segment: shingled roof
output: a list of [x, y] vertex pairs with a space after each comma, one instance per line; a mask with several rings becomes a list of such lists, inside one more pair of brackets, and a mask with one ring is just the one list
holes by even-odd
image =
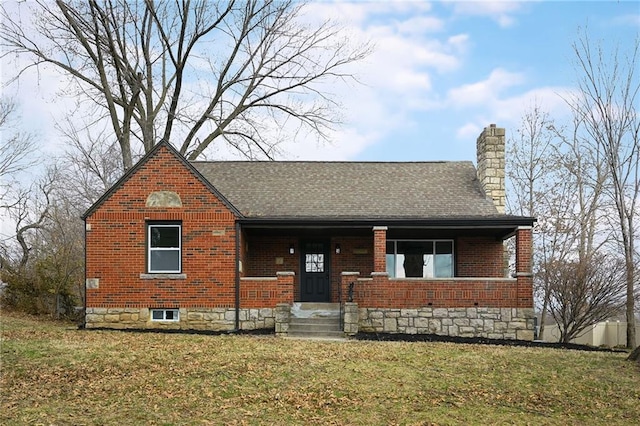
[[247, 218], [313, 218], [394, 219], [479, 218], [504, 217], [496, 209], [492, 201], [487, 198], [476, 176], [476, 170], [471, 162], [240, 162], [192, 162], [193, 166]]

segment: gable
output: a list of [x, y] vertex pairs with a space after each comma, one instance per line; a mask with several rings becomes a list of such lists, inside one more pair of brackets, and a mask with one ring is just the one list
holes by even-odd
[[192, 211], [208, 211], [218, 206], [236, 216], [240, 215], [238, 210], [166, 141], [158, 144], [126, 173], [85, 212], [82, 219], [87, 219], [98, 211], [113, 213], [125, 211], [130, 212], [144, 212], [150, 208], [161, 209], [186, 208]]
[[471, 162], [193, 162], [194, 167], [228, 198], [246, 218], [271, 218], [399, 219], [474, 218], [501, 217], [492, 201], [488, 199], [477, 178], [475, 167]]

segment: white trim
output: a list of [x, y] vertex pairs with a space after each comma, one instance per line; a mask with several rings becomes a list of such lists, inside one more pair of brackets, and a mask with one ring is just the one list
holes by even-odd
[[[182, 264], [181, 260], [182, 256], [182, 246], [181, 248], [182, 233], [181, 229], [182, 227], [180, 223], [147, 223], [147, 273], [154, 274], [181, 273]], [[175, 228], [178, 227], [178, 247], [161, 247], [151, 248], [151, 232], [152, 228]], [[175, 270], [153, 270], [151, 264], [151, 252], [153, 251], [157, 252], [164, 251], [178, 252], [178, 268]]]
[[[150, 313], [150, 318], [152, 322], [180, 322], [180, 313], [178, 308], [172, 308], [170, 309], [149, 309]], [[162, 314], [162, 319], [158, 319], [154, 318], [154, 313], [161, 312]], [[173, 319], [167, 319], [167, 312], [172, 312]]]
[[[425, 239], [387, 239], [386, 243], [393, 243], [394, 249], [394, 253], [387, 253], [385, 247], [385, 258], [390, 255], [394, 255], [394, 266], [397, 261], [397, 242], [428, 242], [432, 243], [433, 249], [433, 253], [430, 255], [434, 256], [433, 260], [435, 261], [436, 251], [436, 244], [439, 242], [446, 242], [451, 243], [452, 252], [450, 253], [451, 257], [451, 276], [445, 277], [410, 277], [408, 278], [425, 279], [446, 279], [444, 280], [455, 278], [455, 267], [456, 263], [455, 250], [455, 239], [423, 238]], [[393, 276], [389, 274], [390, 279], [404, 279], [408, 277], [396, 277], [396, 272], [394, 269]], [[432, 272], [435, 274], [435, 262], [434, 263]], [[389, 266], [387, 261], [387, 263], [387, 273]]]

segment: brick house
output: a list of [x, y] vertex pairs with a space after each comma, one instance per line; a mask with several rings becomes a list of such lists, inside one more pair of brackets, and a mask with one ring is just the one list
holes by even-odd
[[[86, 327], [233, 330], [267, 328], [286, 334], [294, 311], [309, 302], [338, 305], [341, 331], [416, 333], [527, 339], [533, 338], [533, 307], [531, 267], [533, 218], [504, 215], [504, 130], [491, 125], [477, 138], [478, 170], [469, 162], [189, 162], [166, 141], [156, 145], [84, 214], [86, 233]], [[515, 271], [507, 273], [504, 241], [515, 238]]]

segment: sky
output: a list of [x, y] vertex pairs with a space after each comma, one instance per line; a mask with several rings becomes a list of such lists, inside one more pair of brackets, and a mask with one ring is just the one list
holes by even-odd
[[[566, 116], [567, 110], [562, 98], [573, 90], [575, 78], [571, 46], [583, 27], [591, 39], [609, 44], [629, 44], [640, 32], [640, 1], [600, 1], [469, 2], [383, 1], [312, 1], [308, 6], [308, 16], [337, 20], [355, 41], [369, 41], [376, 47], [371, 55], [352, 69], [361, 83], [342, 88], [336, 94], [336, 99], [343, 107], [345, 123], [331, 134], [329, 144], [288, 142], [281, 147], [284, 153], [279, 159], [300, 160], [414, 161], [465, 160], [475, 161], [475, 141], [483, 127], [493, 123], [506, 128], [508, 136], [515, 131], [524, 112], [536, 103], [558, 118]], [[59, 93], [64, 90], [64, 77], [34, 72], [24, 74], [19, 85], [3, 86], [3, 90], [17, 99], [30, 130], [38, 133], [52, 152], [61, 149], [60, 136], [53, 124], [71, 109], [70, 103], [60, 102]], [[13, 70], [3, 61], [2, 79], [5, 83]], [[231, 158], [221, 151], [220, 158]]]

